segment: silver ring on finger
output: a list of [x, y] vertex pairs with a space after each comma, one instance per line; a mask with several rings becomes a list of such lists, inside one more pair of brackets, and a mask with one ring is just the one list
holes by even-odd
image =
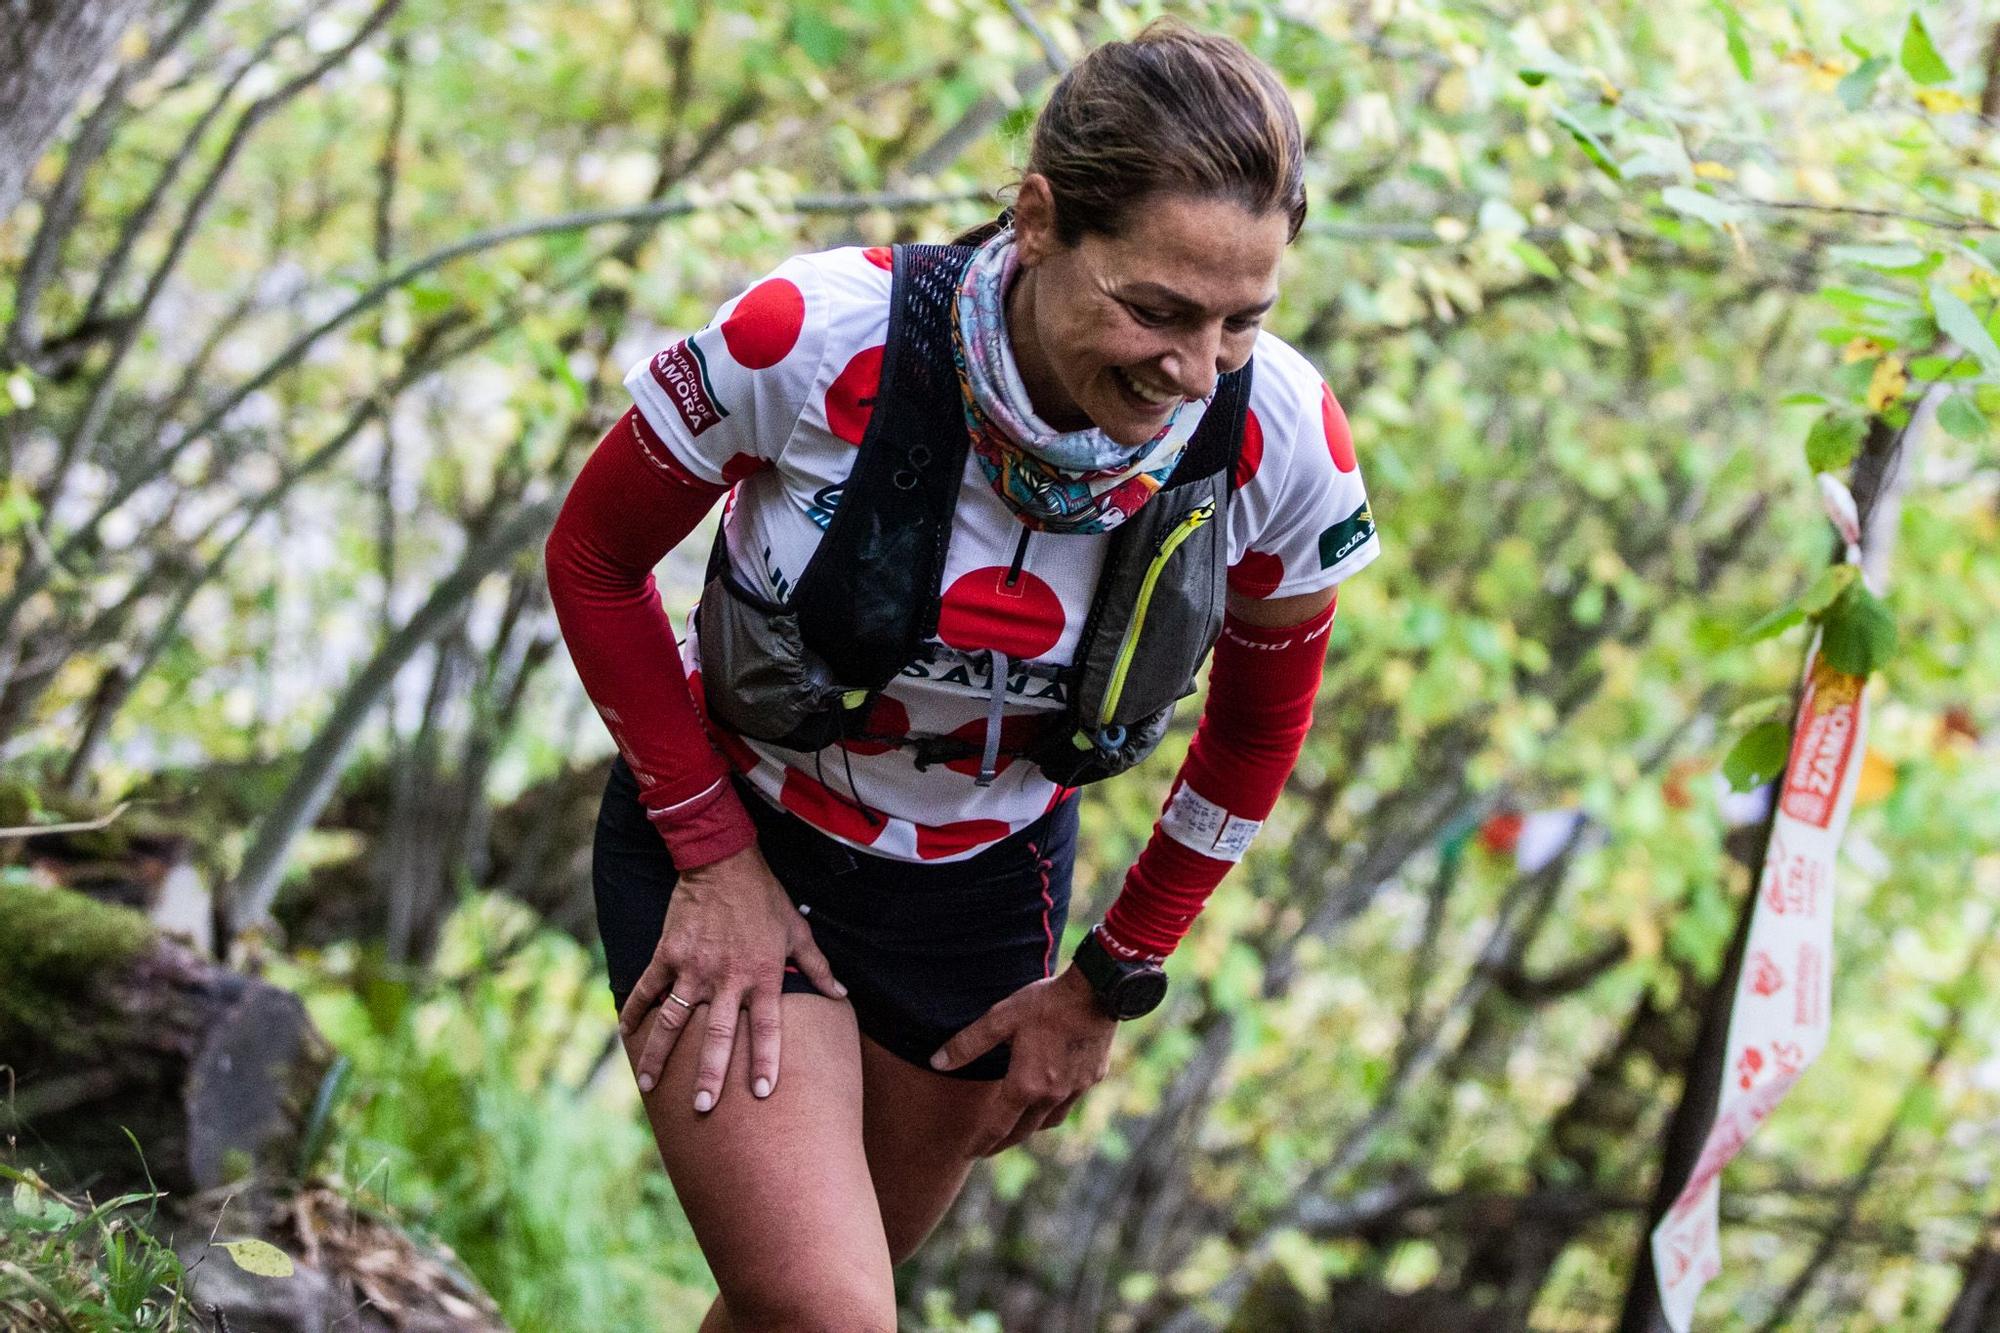
[[680, 1005], [685, 1009], [692, 1009], [692, 1003], [670, 990], [666, 998], [671, 1001]]

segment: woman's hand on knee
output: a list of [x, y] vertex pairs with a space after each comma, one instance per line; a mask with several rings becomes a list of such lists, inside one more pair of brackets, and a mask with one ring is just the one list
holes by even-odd
[[754, 1096], [767, 1096], [776, 1085], [780, 1061], [780, 997], [785, 960], [791, 958], [820, 991], [834, 996], [846, 994], [813, 939], [810, 930], [754, 845], [725, 859], [683, 872], [671, 898], [656, 952], [620, 1012], [620, 1033], [645, 1035], [634, 1069], [642, 1092], [651, 1092], [683, 1031], [703, 1007], [702, 1050], [694, 1094], [695, 1110], [706, 1113], [719, 1099], [733, 1057], [738, 1011], [750, 1010], [749, 1084]]
[[1059, 1124], [1082, 1095], [1106, 1076], [1117, 1023], [1099, 1009], [1088, 981], [1072, 966], [1056, 977], [1032, 983], [1001, 1002], [950, 1040], [932, 1059], [934, 1069], [957, 1068], [1005, 1040], [1011, 1043], [1008, 1071], [999, 1094], [969, 1138], [972, 1152], [987, 1157], [1020, 1143], [1037, 1130]]

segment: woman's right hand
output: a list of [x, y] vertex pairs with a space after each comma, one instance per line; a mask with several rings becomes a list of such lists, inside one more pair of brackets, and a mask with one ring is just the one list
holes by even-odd
[[730, 1066], [739, 1010], [750, 1010], [750, 1081], [754, 1095], [765, 1098], [776, 1085], [780, 1059], [780, 998], [785, 960], [791, 958], [822, 993], [845, 996], [809, 928], [754, 843], [741, 852], [679, 874], [655, 953], [620, 1012], [620, 1033], [630, 1038], [644, 1029], [645, 1039], [634, 1068], [641, 1092], [650, 1092], [696, 1006], [706, 1005], [705, 1041], [698, 1069], [693, 1107], [705, 1113], [717, 1103]]

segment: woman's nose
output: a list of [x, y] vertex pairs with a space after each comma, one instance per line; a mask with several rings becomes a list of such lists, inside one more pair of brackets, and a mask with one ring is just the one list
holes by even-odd
[[1213, 392], [1217, 378], [1226, 368], [1221, 363], [1221, 341], [1219, 329], [1203, 328], [1189, 333], [1164, 359], [1162, 368], [1182, 395], [1190, 399], [1203, 399]]

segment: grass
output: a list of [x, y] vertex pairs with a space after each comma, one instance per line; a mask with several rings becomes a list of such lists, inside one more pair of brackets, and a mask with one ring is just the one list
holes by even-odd
[[187, 1273], [175, 1252], [128, 1215], [144, 1204], [148, 1222], [159, 1195], [130, 1193], [97, 1204], [63, 1195], [33, 1172], [0, 1162], [0, 1179], [12, 1184], [4, 1205], [0, 1205], [0, 1326], [23, 1333], [149, 1333], [154, 1330], [209, 1330], [183, 1292]]
[[309, 1163], [360, 1204], [383, 1207], [450, 1247], [522, 1333], [565, 1330], [694, 1327], [713, 1294], [712, 1281], [659, 1163], [615, 1041], [614, 1016], [601, 972], [589, 953], [567, 937], [543, 929], [528, 910], [495, 896], [473, 896], [448, 921], [433, 969], [421, 976], [391, 970], [371, 951], [345, 946], [285, 967], [273, 978], [302, 994], [315, 1020], [352, 1066], [344, 1094], [331, 1109], [322, 1160]]

